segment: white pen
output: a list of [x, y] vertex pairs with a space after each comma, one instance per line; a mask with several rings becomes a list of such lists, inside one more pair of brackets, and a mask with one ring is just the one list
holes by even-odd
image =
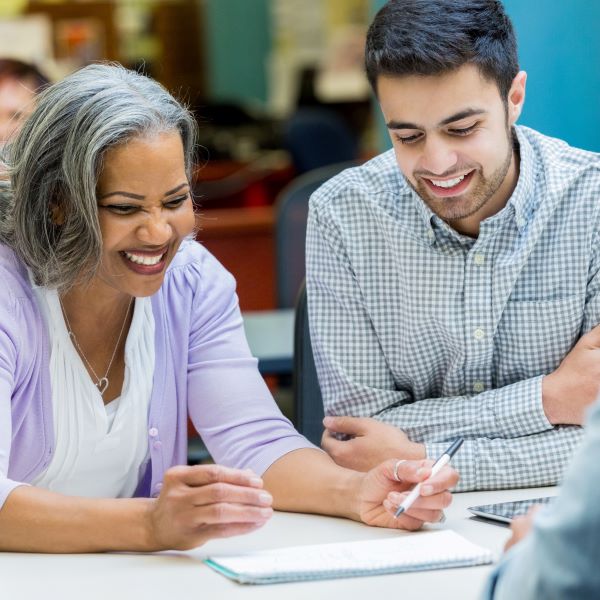
[[[430, 477], [435, 475], [448, 463], [464, 442], [464, 438], [458, 437], [451, 445], [434, 463]], [[410, 493], [400, 505], [397, 510], [394, 516], [396, 518], [411, 507], [415, 500], [419, 497], [422, 484], [429, 480], [428, 479], [417, 484]]]

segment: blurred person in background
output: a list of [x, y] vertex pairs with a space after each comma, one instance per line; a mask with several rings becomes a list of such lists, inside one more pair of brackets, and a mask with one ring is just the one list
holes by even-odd
[[33, 101], [38, 92], [50, 83], [48, 78], [33, 65], [14, 59], [0, 58], [0, 145], [6, 143], [12, 135], [18, 132], [27, 116], [33, 111]]

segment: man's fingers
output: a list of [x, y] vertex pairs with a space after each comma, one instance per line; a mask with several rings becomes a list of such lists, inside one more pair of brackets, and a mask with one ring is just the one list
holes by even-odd
[[343, 433], [349, 435], [361, 435], [364, 430], [366, 419], [360, 418], [343, 416], [337, 417], [328, 416], [324, 418], [323, 423], [324, 427], [329, 430], [338, 433]]
[[262, 479], [250, 470], [246, 470], [234, 469], [214, 464], [212, 465], [178, 466], [170, 469], [165, 473], [164, 481], [165, 485], [169, 483], [176, 483], [180, 482], [192, 487], [220, 483], [226, 483], [257, 488], [261, 488], [263, 484]]

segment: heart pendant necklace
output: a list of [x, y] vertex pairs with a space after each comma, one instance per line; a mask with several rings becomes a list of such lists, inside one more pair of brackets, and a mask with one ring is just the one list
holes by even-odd
[[62, 301], [59, 295], [59, 301], [68, 331], [68, 334], [75, 347], [87, 366], [92, 375], [95, 380], [95, 385], [102, 397], [109, 385], [109, 380], [108, 376], [116, 354], [125, 326], [133, 300], [133, 297], [131, 298], [126, 311], [110, 360], [105, 373], [102, 377], [99, 377], [83, 352], [72, 329]]

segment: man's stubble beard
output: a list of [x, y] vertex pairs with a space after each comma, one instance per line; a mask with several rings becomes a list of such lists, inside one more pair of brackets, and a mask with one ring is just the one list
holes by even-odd
[[[404, 177], [409, 186], [416, 192], [424, 203], [437, 215], [445, 221], [449, 222], [467, 218], [478, 212], [496, 193], [505, 179], [509, 170], [514, 150], [514, 139], [510, 128], [507, 132], [508, 150], [503, 164], [494, 171], [489, 178], [484, 177], [482, 165], [477, 164], [466, 167], [476, 170], [473, 176], [478, 178], [475, 187], [468, 192], [466, 199], [464, 194], [455, 197], [439, 198], [432, 195], [426, 185], [420, 178], [416, 178], [417, 184], [413, 184], [408, 178]], [[460, 169], [456, 169], [457, 172], [464, 171], [466, 166], [462, 165]]]

